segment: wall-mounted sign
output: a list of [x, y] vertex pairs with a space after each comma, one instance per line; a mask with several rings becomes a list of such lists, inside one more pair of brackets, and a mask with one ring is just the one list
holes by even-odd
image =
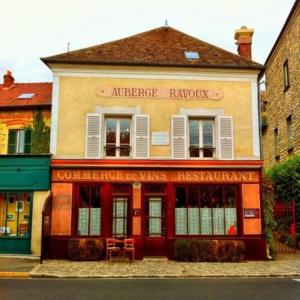
[[244, 209], [244, 218], [259, 218], [260, 216], [260, 210], [257, 208], [246, 208], [248, 209]]
[[96, 94], [100, 97], [105, 97], [138, 98], [146, 98], [169, 99], [180, 99], [203, 100], [207, 99], [214, 100], [219, 100], [223, 98], [224, 94], [222, 90], [218, 89], [211, 89], [203, 88], [195, 89], [181, 88], [183, 89], [175, 88], [152, 88], [130, 87], [113, 87], [101, 86], [96, 89]]
[[153, 133], [152, 131], [152, 145], [169, 145], [169, 132], [154, 131]]

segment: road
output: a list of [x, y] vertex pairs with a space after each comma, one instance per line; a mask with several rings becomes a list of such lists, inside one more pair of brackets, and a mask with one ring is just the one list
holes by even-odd
[[163, 299], [182, 300], [187, 299], [208, 300], [212, 299], [229, 300], [239, 299], [246, 300], [268, 299], [277, 300], [300, 300], [300, 279], [296, 281], [292, 279], [282, 278], [255, 278], [250, 279], [242, 278], [229, 278], [207, 279], [199, 279], [0, 279], [0, 300], [19, 300], [70, 299], [74, 300], [78, 299], [82, 300], [89, 299], [103, 299], [107, 300], [114, 299], [122, 300], [133, 299], [145, 300], [152, 299], [158, 300]]

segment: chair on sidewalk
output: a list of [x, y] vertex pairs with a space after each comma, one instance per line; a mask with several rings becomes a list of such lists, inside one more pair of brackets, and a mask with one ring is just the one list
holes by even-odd
[[129, 257], [133, 260], [135, 260], [135, 240], [131, 238], [132, 239], [125, 239], [124, 241], [123, 254], [124, 258], [128, 253], [129, 255]]
[[113, 238], [107, 238], [106, 241], [106, 258], [107, 260], [111, 260], [113, 257], [120, 256], [121, 252], [121, 248], [120, 247], [116, 247], [116, 240]]

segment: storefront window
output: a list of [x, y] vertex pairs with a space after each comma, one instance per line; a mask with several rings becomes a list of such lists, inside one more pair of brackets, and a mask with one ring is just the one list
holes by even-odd
[[237, 193], [236, 186], [200, 186], [192, 185], [190, 186], [176, 186], [176, 193], [175, 224], [175, 231], [177, 235], [228, 235], [237, 234], [237, 224], [236, 201]]
[[31, 217], [30, 213], [31, 203], [31, 196], [29, 192], [0, 192], [0, 237], [30, 237], [30, 227]]
[[99, 186], [89, 185], [84, 186], [79, 186], [79, 194], [78, 217], [78, 235], [101, 235], [101, 204], [100, 191]]

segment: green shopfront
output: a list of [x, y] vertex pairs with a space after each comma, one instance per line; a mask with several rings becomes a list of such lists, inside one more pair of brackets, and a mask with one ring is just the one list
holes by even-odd
[[4, 155], [0, 157], [0, 253], [8, 253], [29, 254], [31, 253], [39, 255], [40, 248], [41, 228], [41, 216], [44, 203], [49, 193], [50, 181], [50, 155], [26, 155], [22, 156], [8, 155]]

